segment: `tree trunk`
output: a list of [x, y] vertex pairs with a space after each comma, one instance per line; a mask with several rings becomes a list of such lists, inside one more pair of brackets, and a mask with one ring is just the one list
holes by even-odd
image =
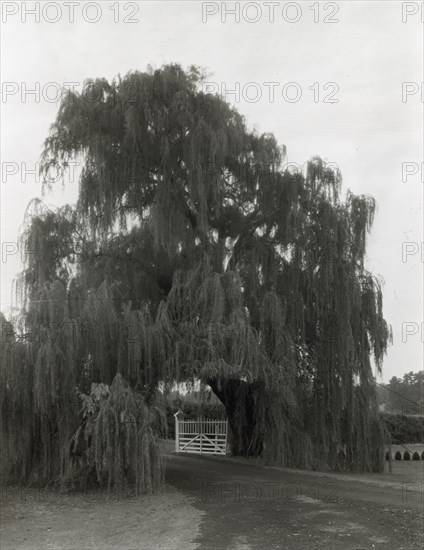
[[262, 434], [258, 434], [255, 430], [256, 424], [256, 407], [254, 397], [256, 389], [255, 385], [236, 379], [224, 379], [219, 385], [217, 379], [210, 379], [207, 382], [215, 394], [223, 404], [225, 408], [231, 433], [231, 446], [232, 454], [236, 456], [260, 456], [263, 446]]

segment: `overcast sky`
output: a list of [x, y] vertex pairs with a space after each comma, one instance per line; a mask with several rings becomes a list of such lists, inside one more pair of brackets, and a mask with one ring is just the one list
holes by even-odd
[[[384, 364], [383, 380], [423, 368], [423, 265], [420, 250], [423, 239], [423, 100], [420, 89], [423, 78], [423, 28], [418, 3], [386, 1], [299, 2], [239, 3], [239, 23], [229, 11], [237, 4], [228, 1], [226, 14], [220, 2], [175, 1], [135, 2], [73, 2], [73, 23], [69, 7], [57, 2], [26, 2], [27, 9], [35, 9], [40, 21], [22, 10], [21, 2], [2, 2], [2, 126], [2, 216], [1, 311], [9, 311], [12, 279], [20, 269], [19, 254], [9, 254], [15, 242], [29, 199], [41, 195], [41, 183], [34, 174], [22, 172], [22, 165], [33, 171], [58, 107], [58, 88], [73, 83], [76, 90], [81, 90], [85, 78], [106, 77], [173, 62], [183, 66], [200, 65], [209, 71], [210, 90], [218, 90], [245, 115], [250, 126], [273, 134], [287, 147], [289, 161], [302, 164], [315, 154], [340, 166], [345, 187], [358, 194], [371, 194], [377, 201], [378, 209], [368, 248], [367, 268], [384, 278], [384, 314], [393, 328], [394, 340]], [[60, 183], [44, 201], [55, 205], [76, 201], [77, 185], [76, 181], [62, 191]], [[411, 175], [402, 175], [402, 165]], [[239, 89], [238, 96], [229, 92]]]

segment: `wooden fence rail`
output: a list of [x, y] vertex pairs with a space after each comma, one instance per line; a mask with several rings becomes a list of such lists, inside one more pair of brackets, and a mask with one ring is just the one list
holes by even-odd
[[186, 420], [180, 417], [181, 413], [179, 412], [175, 414], [175, 448], [176, 452], [182, 452], [202, 454], [218, 454], [225, 455], [227, 452], [227, 443], [228, 425], [227, 420], [216, 420], [200, 418], [193, 420]]

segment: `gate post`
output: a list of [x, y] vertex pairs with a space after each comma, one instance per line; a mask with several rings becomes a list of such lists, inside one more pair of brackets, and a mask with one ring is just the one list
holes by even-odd
[[199, 422], [200, 446], [200, 454], [202, 454], [203, 435], [204, 433], [203, 416], [202, 414], [199, 418]]
[[183, 414], [181, 410], [179, 410], [174, 414], [175, 422], [175, 452], [179, 452], [179, 420], [182, 415], [183, 417]]
[[228, 434], [228, 419], [226, 419], [225, 422], [225, 453], [226, 455], [229, 454]]

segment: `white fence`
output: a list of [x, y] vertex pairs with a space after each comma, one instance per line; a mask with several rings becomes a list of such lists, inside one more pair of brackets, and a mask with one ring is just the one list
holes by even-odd
[[204, 454], [218, 454], [225, 455], [227, 451], [227, 439], [228, 427], [227, 420], [210, 420], [201, 418], [194, 420], [186, 420], [178, 417], [178, 413], [175, 414], [175, 452], [182, 452]]

